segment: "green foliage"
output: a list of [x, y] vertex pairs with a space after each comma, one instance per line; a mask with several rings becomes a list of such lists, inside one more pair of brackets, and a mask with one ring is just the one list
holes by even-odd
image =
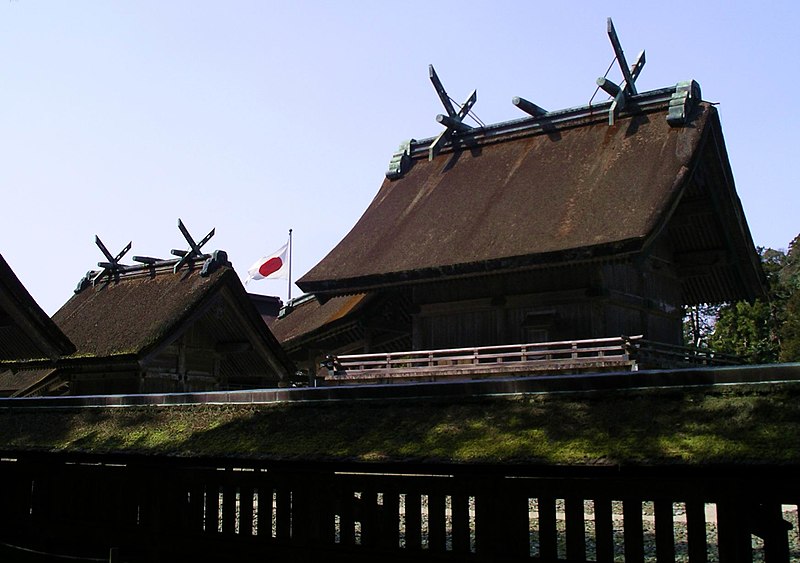
[[[763, 363], [800, 361], [800, 234], [790, 244], [788, 252], [767, 248], [760, 248], [761, 263], [768, 282], [767, 300], [758, 300], [753, 303], [743, 302], [730, 303], [720, 307], [708, 341], [709, 346], [715, 350], [740, 356], [748, 363]], [[685, 329], [687, 340], [697, 334]], [[686, 324], [694, 320], [688, 313]]]
[[685, 307], [683, 329], [684, 343], [688, 346], [692, 346], [698, 348], [706, 348], [710, 347], [709, 338], [714, 331], [716, 320], [720, 309], [720, 305], [697, 305]]
[[709, 340], [710, 347], [714, 350], [739, 356], [749, 363], [770, 363], [778, 360], [779, 350], [779, 341], [775, 332], [770, 305], [757, 299], [753, 304], [742, 301], [721, 308], [714, 331]]

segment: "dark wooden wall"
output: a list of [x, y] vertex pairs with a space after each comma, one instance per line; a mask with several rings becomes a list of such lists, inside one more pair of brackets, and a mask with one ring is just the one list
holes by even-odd
[[648, 339], [675, 345], [682, 345], [682, 314], [680, 282], [674, 274], [667, 249], [657, 249], [648, 257], [632, 262], [607, 263], [548, 269], [531, 272], [451, 281], [415, 287], [413, 294], [415, 311], [412, 334], [414, 349], [431, 349], [595, 338], [642, 334]]

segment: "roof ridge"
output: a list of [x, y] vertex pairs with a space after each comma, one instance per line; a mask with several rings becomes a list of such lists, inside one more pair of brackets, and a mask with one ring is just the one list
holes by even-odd
[[[182, 261], [183, 257], [173, 259], [155, 260], [135, 265], [121, 265], [112, 278], [115, 283], [128, 279], [135, 279], [148, 276], [150, 277], [163, 276], [168, 274], [181, 275], [185, 274], [187, 270], [174, 271], [175, 266]], [[205, 254], [197, 259], [192, 259], [183, 262], [188, 265], [189, 272], [199, 269], [200, 275], [204, 277], [209, 275], [219, 268], [233, 268], [226, 251], [222, 250], [216, 250], [211, 254]], [[89, 270], [79, 282], [74, 291], [76, 294], [91, 286], [93, 278], [100, 272], [96, 270]], [[198, 268], [196, 263], [203, 259], [202, 265]]]
[[[593, 124], [608, 120], [608, 113], [615, 100], [608, 100], [603, 102], [545, 112], [535, 116], [528, 116], [470, 129], [466, 131], [452, 134], [449, 141], [443, 145], [441, 152], [451, 152], [458, 148], [474, 147], [514, 139], [519, 137], [550, 133], [555, 130]], [[640, 93], [629, 97], [625, 107], [619, 113], [618, 119], [663, 110], [669, 110], [666, 118], [672, 127], [684, 125], [691, 111], [701, 99], [700, 85], [695, 81], [689, 80], [667, 87]], [[428, 157], [430, 148], [438, 137], [430, 137], [419, 140], [413, 139], [405, 141], [393, 155], [386, 176], [390, 179], [400, 178], [410, 166], [410, 161]]]

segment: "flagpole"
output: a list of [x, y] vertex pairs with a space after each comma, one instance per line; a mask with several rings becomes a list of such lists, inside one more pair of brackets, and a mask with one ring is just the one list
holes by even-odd
[[292, 278], [291, 274], [292, 256], [292, 230], [290, 227], [289, 232], [289, 238], [288, 261], [288, 294], [287, 301], [290, 302], [291, 300], [291, 294]]

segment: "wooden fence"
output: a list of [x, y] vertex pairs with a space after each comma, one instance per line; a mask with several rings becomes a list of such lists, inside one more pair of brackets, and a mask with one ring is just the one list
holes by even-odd
[[640, 368], [668, 368], [704, 365], [733, 365], [739, 363], [737, 358], [705, 349], [676, 346], [645, 340], [640, 336], [635, 336], [465, 348], [350, 355], [330, 357], [327, 362], [329, 374], [325, 379], [327, 383], [422, 381], [465, 379], [479, 377], [525, 375], [540, 373], [579, 373], [636, 370]]
[[432, 465], [341, 463], [297, 463], [41, 454], [5, 453], [0, 465], [0, 553], [46, 553], [91, 560], [140, 561], [480, 561], [659, 561], [784, 562], [799, 560], [796, 511], [800, 493], [795, 467], [546, 467], [502, 465]]

